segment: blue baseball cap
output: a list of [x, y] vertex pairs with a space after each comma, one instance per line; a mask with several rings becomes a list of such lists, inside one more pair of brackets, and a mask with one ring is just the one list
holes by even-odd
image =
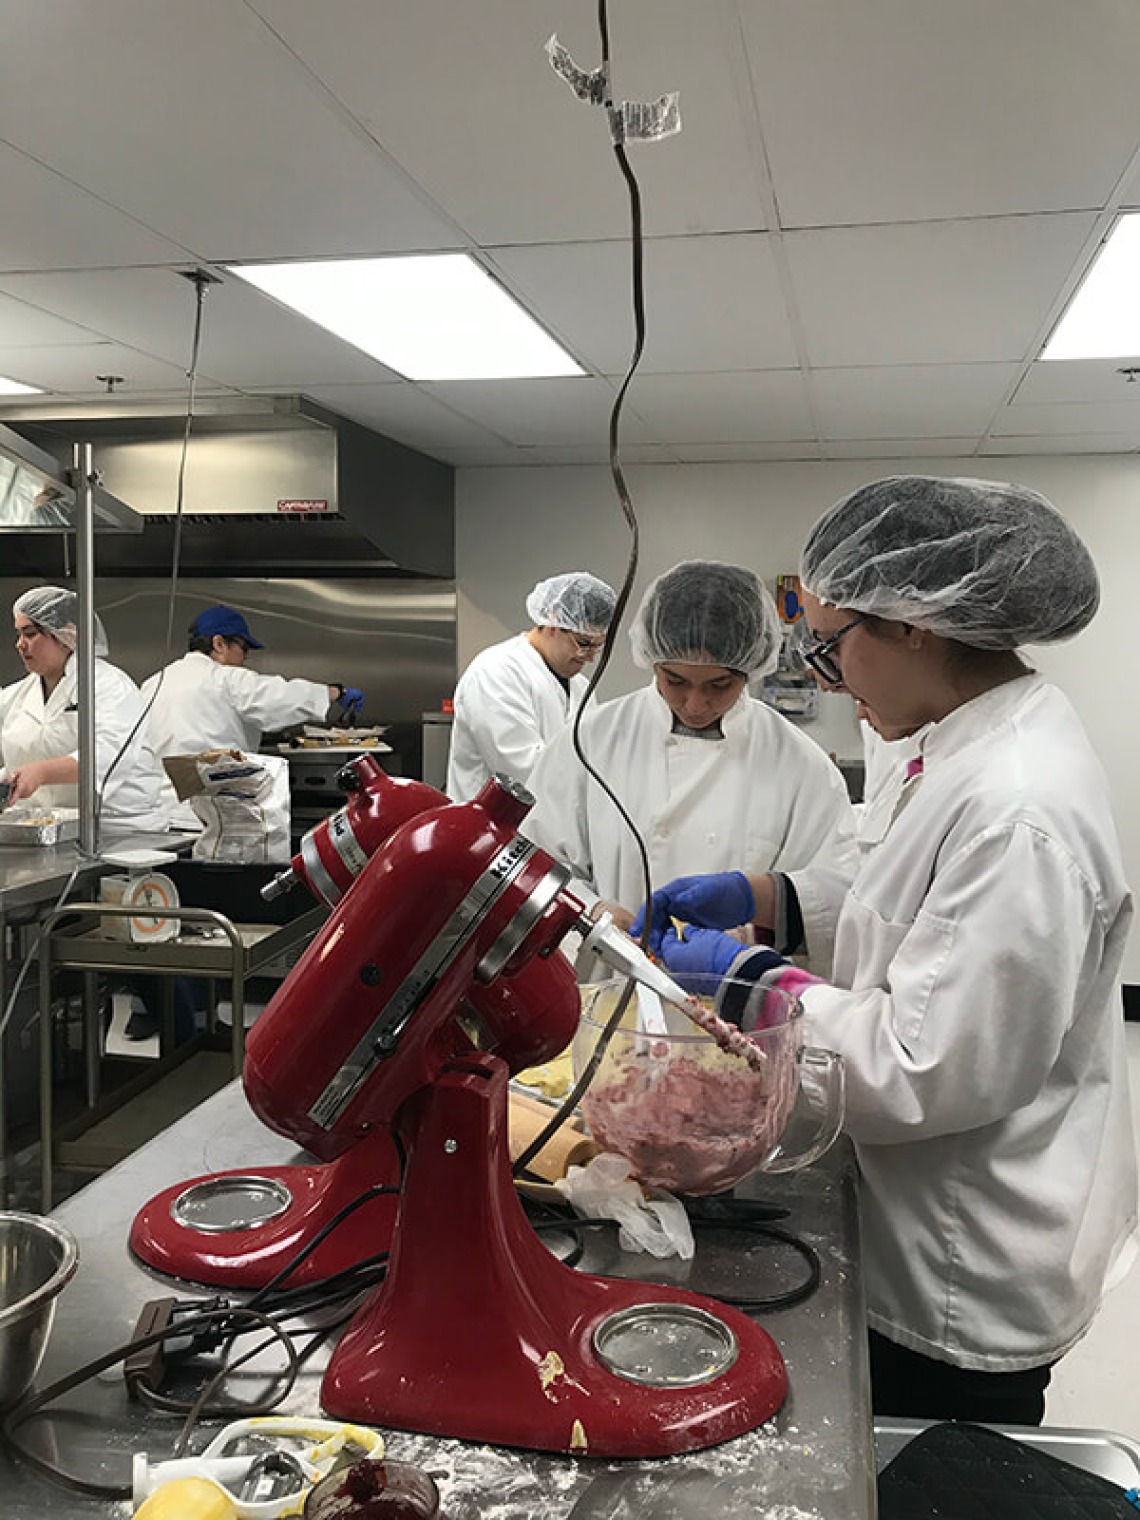
[[242, 613], [224, 604], [216, 604], [198, 615], [191, 626], [191, 635], [207, 638], [219, 635], [225, 638], [242, 638], [251, 648], [259, 649], [265, 646], [252, 635], [247, 622]]

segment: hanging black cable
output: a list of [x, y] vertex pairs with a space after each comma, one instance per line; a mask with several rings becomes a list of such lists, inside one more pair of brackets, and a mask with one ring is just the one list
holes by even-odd
[[[610, 120], [614, 154], [627, 188], [630, 220], [631, 296], [634, 325], [634, 342], [629, 362], [610, 412], [608, 431], [608, 460], [612, 480], [630, 535], [630, 548], [625, 572], [603, 646], [573, 721], [571, 739], [578, 761], [611, 801], [634, 838], [641, 869], [646, 916], [640, 941], [642, 950], [649, 949], [652, 876], [646, 844], [630, 812], [611, 786], [589, 761], [581, 743], [581, 728], [585, 711], [612, 658], [613, 646], [630, 598], [639, 563], [640, 528], [620, 458], [620, 425], [626, 396], [643, 355], [646, 333], [643, 218], [640, 187], [624, 146], [621, 115], [613, 103], [607, 0], [599, 0], [597, 15], [601, 47], [602, 103]], [[636, 985], [628, 980], [596, 1043], [588, 1064], [551, 1119], [512, 1164], [516, 1178], [565, 1123], [589, 1086], [627, 1010]]]
[[166, 657], [155, 688], [138, 719], [113, 758], [96, 793], [95, 806], [95, 850], [98, 855], [99, 835], [104, 793], [111, 775], [127, 752], [140, 729], [145, 723], [160, 691], [173, 648], [173, 623], [180, 564], [184, 502], [184, 487], [187, 458], [195, 411], [198, 363], [203, 323], [205, 294], [211, 284], [221, 283], [218, 278], [199, 268], [184, 274], [195, 286], [196, 300], [190, 359], [187, 375], [188, 385], [186, 410], [176, 484], [175, 522], [166, 632]]

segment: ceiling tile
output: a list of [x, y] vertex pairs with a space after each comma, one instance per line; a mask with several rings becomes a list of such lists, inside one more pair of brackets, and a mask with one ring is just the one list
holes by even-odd
[[[433, 456], [441, 462], [450, 464], [458, 468], [516, 467], [522, 465], [521, 451], [514, 446], [505, 443], [494, 447], [445, 446], [436, 450]], [[542, 460], [526, 461], [541, 464]]]
[[759, 117], [784, 227], [916, 220], [1096, 207], [1109, 195], [1136, 148], [1135, 65], [1140, 52], [1140, 7], [1115, 0], [952, 0], [877, 0], [872, 6], [843, 0], [813, 0], [808, 4], [772, 0], [740, 6]]
[[[574, 378], [447, 382], [423, 384], [424, 392], [505, 439], [522, 445], [543, 446], [591, 445], [594, 441], [607, 439], [610, 412], [616, 396], [613, 387], [604, 380], [586, 376]], [[653, 435], [632, 405], [627, 404], [623, 412], [622, 434], [631, 441], [654, 442]]]
[[[742, 234], [705, 238], [661, 238], [646, 241], [644, 267], [647, 332], [640, 373], [784, 368], [794, 366], [797, 356], [769, 241], [764, 234]], [[630, 247], [622, 241], [491, 250], [493, 258], [518, 296], [589, 367], [612, 376], [623, 374], [630, 360], [633, 342]]]
[[828, 369], [812, 371], [811, 382], [822, 433], [830, 441], [858, 438], [929, 439], [942, 436], [982, 434], [1019, 372], [1015, 364], [963, 365]]
[[[481, 244], [612, 238], [629, 230], [629, 203], [603, 111], [581, 103], [550, 68], [544, 44], [554, 31], [584, 70], [596, 67], [601, 53], [593, 7], [568, 7], [563, 0], [481, 0], [478, 6], [457, 6], [453, 0], [425, 0], [399, 7], [399, 24], [377, 28], [374, 8], [351, 0], [250, 0], [254, 7], [330, 90], [436, 200]], [[690, 0], [625, 0], [610, 22], [615, 98], [647, 101], [680, 90], [682, 133], [656, 144], [632, 144], [629, 160], [640, 181], [647, 232], [651, 234], [753, 229], [764, 225], [752, 167], [756, 146], [726, 73], [739, 44], [720, 7], [694, 6]], [[478, 141], [478, 174], [459, 144]]]
[[[279, 390], [298, 389], [314, 383], [363, 382], [394, 378], [391, 372], [364, 353], [277, 304], [234, 276], [208, 288], [204, 303], [199, 365], [202, 375], [230, 386]], [[37, 275], [0, 275], [0, 290], [46, 308], [58, 316], [82, 323], [92, 332], [187, 368], [191, 349], [196, 301], [194, 287], [171, 269], [132, 269]]]
[[1127, 432], [1133, 429], [1140, 430], [1140, 392], [1134, 403], [1104, 403], [1097, 405], [1045, 405], [1006, 407], [994, 420], [990, 431], [994, 437], [1034, 436], [1045, 437], [1062, 434], [1077, 436]]
[[1069, 454], [1128, 453], [1140, 450], [1140, 426], [1131, 432], [1115, 434], [1107, 433], [1096, 435], [1071, 434], [1067, 435], [992, 438], [980, 447], [979, 454], [986, 456], [1028, 456], [1048, 454]]
[[714, 444], [684, 443], [675, 447], [678, 458], [685, 463], [738, 461], [747, 462], [770, 460], [819, 460], [825, 457], [820, 443], [809, 441], [785, 441], [776, 444], [723, 442]]
[[[608, 442], [603, 436], [593, 443], [576, 446], [550, 445], [526, 450], [527, 464], [583, 466], [607, 465], [609, 461]], [[620, 451], [621, 462], [625, 466], [644, 464], [677, 464], [676, 452], [670, 446], [623, 442]], [[511, 460], [502, 461], [509, 464]]]
[[651, 375], [635, 379], [630, 395], [656, 438], [674, 441], [678, 449], [689, 443], [760, 443], [778, 440], [815, 441], [815, 433], [802, 376], [796, 370], [692, 375]]
[[[61, 396], [96, 397], [94, 373], [126, 373], [133, 392], [182, 400], [196, 312], [193, 289], [176, 272], [200, 263], [226, 275], [205, 301], [197, 392], [301, 393], [442, 459], [524, 464], [605, 462], [610, 409], [632, 345], [628, 200], [602, 112], [580, 103], [550, 69], [542, 45], [555, 30], [584, 67], [599, 56], [593, 9], [555, 0], [415, 0], [51, 0], [7, 0], [0, 99], [0, 364]], [[886, 0], [856, 9], [845, 0], [624, 1], [611, 15], [614, 92], [625, 99], [680, 89], [684, 131], [661, 144], [629, 146], [646, 222], [647, 345], [626, 409], [623, 447], [632, 461], [829, 458], [995, 451], [1132, 448], [1139, 400], [1109, 364], [1036, 364], [1042, 341], [1120, 204], [1140, 203], [1140, 138], [1132, 87], [1140, 9], [1121, 0]], [[227, 260], [470, 247], [592, 372], [582, 379], [414, 385], [221, 270]]]
[[100, 267], [127, 264], [167, 263], [187, 259], [186, 251], [14, 149], [0, 143], [0, 204], [7, 208], [0, 226], [0, 270], [10, 271]]
[[1027, 356], [1092, 227], [1092, 215], [1063, 215], [905, 226], [844, 228], [790, 234], [784, 239], [812, 367], [849, 365], [1020, 360]]
[[432, 455], [442, 446], [500, 450], [511, 447], [505, 439], [500, 439], [416, 386], [406, 382], [391, 382], [381, 385], [357, 385], [309, 386], [304, 394], [337, 413]]
[[100, 375], [120, 376], [123, 384], [114, 387], [121, 396], [137, 391], [186, 389], [185, 372], [131, 349], [110, 343], [88, 343], [79, 345], [56, 344], [38, 348], [0, 346], [0, 373], [50, 392], [96, 394], [106, 393], [106, 385], [96, 378]]
[[894, 438], [827, 440], [822, 454], [828, 460], [853, 459], [873, 459], [886, 460], [906, 458], [957, 457], [974, 455], [978, 447], [977, 435], [965, 438], [930, 436], [925, 438], [903, 439]]
[[1044, 403], [1069, 403], [1130, 402], [1140, 399], [1140, 375], [1131, 381], [1119, 371], [1131, 365], [1128, 359], [1039, 362], [1028, 367], [1012, 401], [1014, 407]]
[[90, 340], [91, 334], [88, 330], [37, 306], [0, 293], [0, 341], [7, 347], [36, 347], [58, 344], [68, 345]]
[[[16, 0], [5, 9], [4, 89], [0, 96], [0, 137], [201, 258], [213, 260], [374, 252], [445, 245], [462, 241], [456, 229], [381, 152], [246, 5], [224, 0], [98, 0], [54, 0], [50, 8], [29, 0]], [[83, 61], [64, 93], [44, 86], [62, 57]], [[371, 11], [368, 59], [375, 61], [379, 37]], [[322, 6], [319, 23], [330, 24]]]

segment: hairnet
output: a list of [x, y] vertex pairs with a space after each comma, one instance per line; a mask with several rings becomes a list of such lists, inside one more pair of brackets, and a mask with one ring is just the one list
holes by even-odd
[[[51, 633], [73, 653], [78, 643], [79, 598], [76, 592], [56, 586], [42, 586], [30, 589], [19, 596], [13, 604], [13, 614], [19, 614]], [[97, 614], [93, 614], [95, 651], [96, 656], [106, 656], [109, 647], [103, 626]]]
[[837, 503], [815, 523], [803, 553], [801, 574], [804, 585], [813, 595], [833, 605], [909, 623], [971, 646], [996, 649], [1060, 640], [1076, 634], [1092, 620], [1099, 602], [1099, 580], [1091, 557], [1078, 535], [1042, 495], [1018, 484], [953, 478], [899, 475], [866, 485]]
[[588, 572], [576, 571], [556, 575], [538, 583], [527, 597], [525, 610], [536, 627], [555, 627], [584, 635], [597, 635], [606, 632], [612, 618], [616, 602], [616, 594], [608, 584]]
[[714, 665], [756, 676], [775, 668], [781, 640], [781, 626], [774, 599], [752, 571], [725, 563], [695, 560], [683, 562], [653, 581], [646, 591], [629, 632], [634, 660], [641, 668], [649, 668], [663, 661]]

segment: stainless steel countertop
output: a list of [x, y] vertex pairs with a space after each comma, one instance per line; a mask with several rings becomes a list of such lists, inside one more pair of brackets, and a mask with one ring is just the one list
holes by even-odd
[[[820, 1164], [795, 1176], [750, 1179], [737, 1193], [785, 1205], [792, 1211], [782, 1226], [798, 1233], [820, 1252], [823, 1284], [808, 1302], [761, 1317], [787, 1361], [791, 1390], [783, 1409], [758, 1430], [711, 1450], [655, 1461], [609, 1462], [530, 1453], [391, 1431], [388, 1455], [417, 1463], [436, 1474], [448, 1520], [699, 1520], [765, 1515], [771, 1520], [869, 1520], [874, 1514], [875, 1465], [866, 1364], [855, 1173], [851, 1151], [843, 1141]], [[59, 1208], [55, 1214], [75, 1232], [80, 1242], [80, 1271], [62, 1296], [39, 1387], [128, 1338], [143, 1302], [169, 1292], [170, 1284], [134, 1262], [125, 1244], [132, 1216], [147, 1198], [174, 1181], [225, 1168], [289, 1161], [298, 1154], [289, 1143], [265, 1130], [250, 1112], [239, 1084], [234, 1083]], [[178, 1423], [127, 1403], [119, 1368], [90, 1381], [25, 1433], [77, 1473], [103, 1481], [126, 1481], [129, 1453], [145, 1449], [154, 1461], [168, 1457]], [[724, 1231], [700, 1240], [695, 1263], [666, 1265], [662, 1278], [712, 1292], [770, 1294], [799, 1278], [792, 1258]], [[5, 1454], [0, 1459], [4, 1520], [128, 1515], [130, 1506], [73, 1495], [50, 1485]], [[652, 1275], [645, 1258], [621, 1253], [607, 1231], [582, 1265], [631, 1276]], [[324, 1356], [317, 1354], [280, 1412], [315, 1415]], [[440, 1218], [441, 1244], [446, 1249], [446, 1218]], [[179, 1284], [182, 1296], [202, 1293]]]
[[[0, 917], [21, 917], [21, 911], [54, 901], [77, 866], [77, 883], [116, 868], [100, 859], [82, 856], [76, 843], [40, 847], [0, 846]], [[100, 844], [104, 850], [111, 853], [127, 848], [181, 851], [191, 843], [193, 836], [184, 834], [116, 833], [105, 832]]]

